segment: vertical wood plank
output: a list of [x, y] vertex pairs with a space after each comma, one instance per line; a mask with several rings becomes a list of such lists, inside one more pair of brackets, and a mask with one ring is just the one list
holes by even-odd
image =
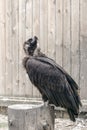
[[13, 52], [13, 64], [12, 62], [13, 70], [13, 93], [14, 97], [16, 95], [18, 95], [19, 89], [19, 66], [18, 61], [19, 63], [19, 57], [18, 53], [19, 49], [19, 39], [18, 41], [19, 33], [19, 27], [18, 29], [19, 21], [19, 5], [18, 1], [12, 0], [12, 41], [13, 47], [12, 52], [13, 50], [12, 54]]
[[70, 73], [70, 61], [71, 55], [70, 51], [72, 50], [70, 50], [71, 44], [71, 38], [70, 34], [71, 36], [70, 31], [70, 0], [65, 0], [67, 1], [63, 1], [63, 9], [64, 13], [63, 20], [63, 26], [62, 24], [63, 28], [63, 66], [65, 70], [69, 73]]
[[80, 75], [80, 80], [81, 94], [81, 98], [83, 99], [87, 99], [87, 17], [86, 13], [87, 9], [87, 1], [85, 0], [80, 0], [80, 54], [81, 52], [80, 56], [81, 60], [80, 59], [81, 63], [80, 61], [81, 67], [80, 66], [81, 70]]
[[40, 0], [35, 1], [37, 0], [33, 0], [33, 36], [35, 36], [36, 35], [39, 39], [40, 37]]
[[63, 25], [62, 27], [63, 21], [63, 16], [62, 18], [63, 14], [63, 4], [62, 0], [57, 0], [56, 3], [56, 62], [60, 65], [62, 66], [62, 42], [63, 36], [62, 38], [63, 34], [62, 36], [63, 31], [62, 33], [63, 29]]
[[[33, 0], [33, 36], [37, 36], [40, 40], [40, 0], [35, 1], [37, 0]], [[33, 97], [39, 97], [39, 93], [36, 87], [34, 85], [33, 87]]]
[[55, 16], [56, 8], [55, 10], [56, 4], [56, 0], [48, 0], [48, 56], [54, 59], [55, 59], [55, 52], [56, 54], [55, 49]]
[[72, 0], [71, 3], [71, 31], [72, 29], [71, 34], [72, 32], [71, 37], [72, 44], [71, 47], [72, 61], [72, 66], [71, 64], [72, 69], [71, 72], [73, 77], [79, 85], [79, 69], [80, 71], [79, 66], [80, 68], [79, 63], [79, 30], [80, 32], [79, 27], [79, 0], [75, 1], [76, 0]]
[[12, 95], [13, 88], [12, 90], [13, 86], [13, 50], [12, 35], [12, 7], [11, 0], [6, 0], [6, 13], [5, 11], [6, 15], [5, 13], [6, 19], [6, 93], [4, 94], [8, 95]]
[[[32, 10], [33, 5], [33, 1], [29, 0], [27, 0], [26, 3], [26, 39], [27, 39], [31, 38], [33, 34], [32, 35], [33, 31], [33, 20], [32, 22], [33, 18], [33, 13], [32, 15], [33, 11], [33, 8]], [[26, 84], [25, 95], [29, 97], [32, 97], [33, 95], [33, 87], [32, 89], [33, 86], [30, 80], [29, 79], [28, 75], [26, 73]]]
[[21, 1], [23, 0], [19, 0], [19, 96], [24, 96], [25, 95], [26, 83], [26, 73], [24, 69], [22, 64], [22, 60], [24, 57], [23, 44], [26, 39], [26, 31], [25, 24], [26, 26], [25, 12], [25, 6], [26, 6], [25, 2], [26, 0]]
[[33, 1], [31, 0], [27, 0], [26, 3], [26, 39], [28, 39], [32, 37], [33, 33], [33, 13], [32, 15], [33, 11]]
[[47, 47], [48, 37], [48, 1], [46, 0], [42, 1], [44, 0], [40, 0], [40, 43], [41, 51], [45, 53], [46, 54], [47, 54], [48, 46]]
[[4, 95], [6, 91], [6, 87], [5, 84], [6, 82], [5, 81], [6, 67], [5, 52], [6, 48], [5, 43], [5, 0], [1, 1], [0, 2], [0, 32], [1, 30], [0, 34], [1, 32], [0, 37], [0, 94], [3, 95]]

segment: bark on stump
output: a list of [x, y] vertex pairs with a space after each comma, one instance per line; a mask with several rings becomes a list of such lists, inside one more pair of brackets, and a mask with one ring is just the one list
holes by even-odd
[[8, 107], [8, 118], [9, 130], [54, 130], [54, 108], [50, 106], [44, 106], [42, 103], [42, 105], [22, 104], [17, 104], [19, 105], [15, 104], [17, 105], [12, 105]]

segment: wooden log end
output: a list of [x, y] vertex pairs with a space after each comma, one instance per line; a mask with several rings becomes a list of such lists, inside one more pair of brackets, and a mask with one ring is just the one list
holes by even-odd
[[54, 108], [50, 106], [46, 106], [43, 104], [38, 105], [30, 104], [15, 104], [17, 105], [12, 105], [8, 107], [8, 116], [9, 130], [37, 130], [35, 129], [40, 130], [54, 130]]

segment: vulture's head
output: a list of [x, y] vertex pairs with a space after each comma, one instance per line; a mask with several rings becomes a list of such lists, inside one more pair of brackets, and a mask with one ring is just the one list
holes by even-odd
[[38, 38], [35, 36], [32, 38], [31, 38], [24, 42], [23, 48], [26, 54], [32, 56], [33, 56], [34, 52], [37, 47], [37, 42]]

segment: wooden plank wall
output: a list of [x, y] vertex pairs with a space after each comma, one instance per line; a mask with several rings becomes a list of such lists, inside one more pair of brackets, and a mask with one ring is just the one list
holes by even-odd
[[87, 99], [86, 93], [87, 93], [87, 58], [87, 17], [86, 13], [87, 9], [87, 4], [86, 0], [32, 0], [0, 0], [0, 28], [1, 32], [0, 37], [0, 95], [9, 96], [17, 96], [36, 97], [40, 97], [40, 95], [36, 88], [33, 86], [29, 80], [27, 75], [23, 68], [22, 64], [22, 60], [24, 56], [23, 48], [23, 44], [25, 40], [35, 35], [39, 37], [39, 43], [42, 51], [55, 60], [59, 64], [64, 67], [64, 68], [68, 73], [72, 75], [72, 76], [80, 86], [80, 91], [82, 99]]

